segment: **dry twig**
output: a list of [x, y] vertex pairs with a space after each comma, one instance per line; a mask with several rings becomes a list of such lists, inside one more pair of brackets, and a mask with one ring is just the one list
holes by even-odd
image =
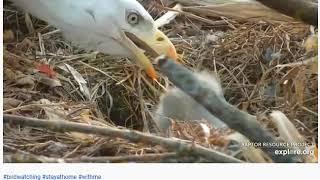
[[75, 123], [66, 121], [60, 121], [44, 120], [5, 114], [3, 117], [4, 119], [4, 123], [7, 123], [21, 125], [46, 128], [54, 131], [61, 132], [72, 131], [84, 133], [89, 134], [94, 134], [106, 136], [122, 138], [127, 139], [133, 142], [143, 142], [152, 145], [162, 145], [171, 150], [176, 151], [179, 153], [189, 153], [193, 155], [200, 156], [213, 162], [231, 162], [233, 163], [242, 161], [211, 149], [205, 148], [196, 144], [192, 144], [184, 142], [180, 140], [175, 140], [135, 131], [124, 129], [118, 129], [110, 127], [106, 127], [92, 126], [79, 123]]

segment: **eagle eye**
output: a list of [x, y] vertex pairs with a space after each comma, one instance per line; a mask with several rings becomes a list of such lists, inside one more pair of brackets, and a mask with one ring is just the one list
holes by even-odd
[[134, 11], [131, 11], [127, 13], [127, 22], [131, 25], [137, 25], [139, 23], [140, 19], [140, 17], [141, 17], [139, 13]]

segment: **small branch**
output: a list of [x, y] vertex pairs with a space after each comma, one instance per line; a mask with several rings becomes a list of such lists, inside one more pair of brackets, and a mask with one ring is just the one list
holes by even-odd
[[187, 12], [182, 10], [176, 10], [171, 8], [163, 7], [164, 10], [173, 11], [179, 13], [181, 15], [183, 15], [196, 20], [209, 24], [213, 26], [216, 26], [229, 25], [225, 22], [227, 21], [221, 20], [215, 21], [199, 16], [192, 13]]
[[4, 145], [4, 149], [7, 151], [11, 151], [13, 154], [4, 155], [4, 162], [7, 163], [120, 163], [135, 162], [152, 163], [159, 162], [164, 163], [180, 162], [178, 163], [185, 162], [195, 162], [200, 158], [196, 158], [193, 156], [187, 156], [189, 157], [184, 156], [180, 157], [177, 153], [173, 152], [157, 154], [130, 155], [124, 156], [113, 156], [109, 157], [105, 156], [95, 157], [91, 157], [69, 158], [53, 158], [40, 155], [35, 155], [31, 153], [20, 150], [10, 146]]
[[54, 103], [50, 104], [30, 104], [26, 105], [13, 108], [9, 109], [3, 111], [3, 113], [7, 113], [20, 110], [25, 109], [36, 107], [51, 107], [64, 105], [66, 103]]
[[[179, 12], [171, 11], [170, 11], [166, 13], [155, 21], [156, 27], [158, 27], [158, 28], [170, 23], [172, 21], [179, 15]], [[175, 10], [181, 11], [182, 7], [180, 4], [176, 4], [173, 8]]]
[[276, 66], [277, 68], [292, 67], [303, 66], [307, 66], [317, 61], [318, 57], [319, 56], [317, 56], [301, 61], [294, 62], [292, 63], [284, 64], [280, 64]]
[[[116, 163], [137, 162], [142, 162], [146, 163], [157, 162], [162, 162], [181, 161], [185, 161], [184, 157], [180, 157], [178, 153], [173, 152], [169, 152], [171, 153], [152, 154], [134, 155], [121, 156], [107, 157], [89, 157], [71, 158], [65, 159], [65, 162], [72, 163], [80, 163], [78, 162], [85, 163]], [[191, 156], [192, 157], [188, 157], [187, 161], [190, 162], [194, 162], [195, 158]]]
[[264, 129], [262, 127], [257, 120], [256, 117], [238, 109], [232, 105], [228, 103], [217, 89], [218, 88], [212, 89], [212, 83], [217, 84], [217, 80], [213, 78], [211, 82], [207, 82], [198, 78], [197, 74], [190, 71], [186, 68], [165, 57], [159, 57], [158, 60], [158, 65], [160, 68], [161, 72], [165, 74], [171, 82], [187, 94], [196, 100], [200, 104], [204, 106], [211, 114], [217, 117], [225, 123], [231, 128], [238, 131], [242, 134], [246, 136], [252, 142], [261, 144], [260, 148], [264, 151], [276, 162], [301, 162], [300, 156], [292, 155], [281, 156], [275, 154], [275, 150], [284, 150], [288, 148], [284, 147], [277, 147], [268, 145], [266, 144], [273, 143], [279, 143], [273, 135]]
[[4, 150], [12, 152], [16, 154], [6, 155], [4, 155], [4, 162], [7, 163], [59, 163], [64, 162], [63, 159], [59, 159], [46, 157], [41, 155], [40, 156], [27, 152], [20, 150], [10, 146], [4, 145], [3, 146]]
[[129, 162], [147, 162], [158, 161], [162, 159], [174, 158], [178, 158], [178, 157], [177, 153], [163, 153], [159, 154], [154, 154], [134, 155], [121, 156], [107, 157], [89, 157], [71, 158], [65, 159], [65, 161], [70, 163], [70, 162], [74, 163], [75, 162], [85, 162], [104, 163], [110, 163]]
[[176, 140], [153, 135], [131, 130], [123, 129], [119, 129], [111, 127], [102, 127], [83, 124], [65, 121], [43, 120], [41, 119], [24, 117], [13, 115], [4, 114], [3, 117], [4, 123], [8, 123], [12, 124], [28, 126], [45, 128], [53, 131], [60, 132], [67, 132], [71, 131], [84, 133], [89, 134], [93, 134], [111, 137], [123, 138], [133, 142], [143, 142], [147, 144], [154, 145], [161, 145], [169, 149], [178, 153], [189, 153], [196, 156], [200, 156], [212, 162], [229, 162], [231, 163], [242, 162], [241, 160], [228, 156], [220, 152], [209, 149], [196, 144], [187, 143], [181, 140]]

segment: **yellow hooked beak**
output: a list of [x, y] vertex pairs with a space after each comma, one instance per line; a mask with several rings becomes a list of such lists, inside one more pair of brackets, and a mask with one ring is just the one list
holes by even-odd
[[127, 47], [132, 53], [135, 57], [135, 58], [142, 68], [144, 69], [148, 76], [154, 80], [158, 77], [155, 70], [152, 64], [149, 59], [148, 59], [144, 53], [145, 52], [149, 53], [151, 56], [156, 57], [160, 55], [164, 54], [169, 57], [176, 60], [177, 59], [177, 55], [176, 50], [174, 46], [167, 36], [164, 33], [157, 29], [155, 33], [154, 37], [150, 38], [138, 37], [135, 35], [129, 32], [124, 32], [123, 41], [123, 45]]
[[157, 30], [155, 34], [155, 38], [149, 41], [146, 41], [147, 44], [159, 54], [156, 56], [162, 55], [164, 55], [163, 54], [172, 59], [177, 60], [177, 53], [175, 47], [169, 39], [162, 31], [158, 30]]

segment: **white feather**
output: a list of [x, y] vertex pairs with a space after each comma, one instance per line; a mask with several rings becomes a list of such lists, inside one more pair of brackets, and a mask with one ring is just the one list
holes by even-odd
[[[143, 7], [135, 0], [11, 0], [18, 6], [40, 19], [41, 19], [58, 28], [62, 31], [67, 39], [79, 46], [88, 50], [95, 50], [112, 55], [131, 56], [130, 52], [120, 44], [118, 40], [120, 36], [120, 30], [125, 30], [134, 34], [148, 36], [148, 35], [152, 36], [155, 28], [153, 19]], [[126, 10], [133, 10], [139, 13], [145, 21], [134, 27], [126, 22]]]

